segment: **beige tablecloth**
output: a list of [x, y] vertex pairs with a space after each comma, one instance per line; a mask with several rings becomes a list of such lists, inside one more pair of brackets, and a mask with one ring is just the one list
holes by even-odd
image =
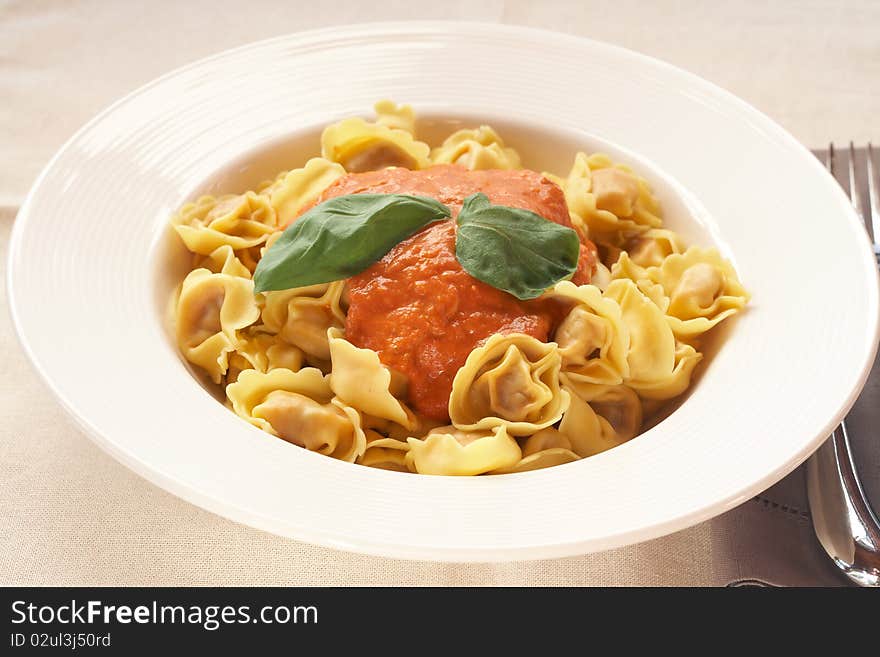
[[[0, 246], [3, 262], [16, 209], [40, 168], [71, 133], [110, 101], [167, 70], [213, 52], [269, 36], [342, 22], [418, 18], [470, 19], [524, 24], [577, 33], [640, 50], [699, 73], [749, 100], [782, 123], [806, 144], [821, 145], [830, 139], [880, 142], [880, 38], [880, 4], [873, 2], [746, 2], [725, 4], [695, 2], [540, 2], [520, 1], [458, 2], [315, 3], [206, 1], [149, 3], [0, 0]], [[70, 421], [33, 372], [13, 334], [5, 301], [0, 306], [0, 348], [5, 357], [4, 377], [0, 378], [0, 584], [280, 585], [492, 585], [717, 585], [752, 578], [783, 584], [835, 584], [841, 582], [818, 548], [811, 531], [800, 470], [760, 497], [720, 517], [671, 536], [609, 552], [550, 561], [453, 565], [383, 559], [335, 551], [280, 538], [227, 521], [182, 501], [144, 481], [100, 451]], [[879, 456], [867, 467], [880, 474]], [[862, 410], [861, 425], [870, 424], [869, 411]]]

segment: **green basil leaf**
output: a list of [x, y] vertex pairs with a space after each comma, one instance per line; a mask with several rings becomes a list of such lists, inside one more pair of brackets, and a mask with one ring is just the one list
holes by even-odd
[[456, 257], [464, 269], [474, 278], [509, 293], [522, 300], [535, 298], [557, 282], [572, 276], [577, 268], [581, 244], [574, 230], [550, 221], [530, 211], [506, 206], [492, 205], [484, 194], [478, 193], [466, 198], [457, 220]]
[[451, 217], [450, 210], [435, 199], [427, 197], [391, 194], [353, 194], [329, 199], [314, 207], [295, 220], [265, 253], [259, 262], [254, 275], [256, 292], [287, 289], [339, 280], [358, 274], [380, 259], [397, 244], [430, 223]]

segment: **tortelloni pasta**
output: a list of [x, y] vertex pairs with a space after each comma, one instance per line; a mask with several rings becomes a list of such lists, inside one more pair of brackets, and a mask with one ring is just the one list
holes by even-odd
[[330, 387], [338, 397], [367, 414], [379, 418], [391, 421], [409, 430], [415, 428], [417, 421], [414, 415], [398, 398], [405, 396], [406, 382], [401, 375], [382, 365], [376, 352], [368, 349], [357, 348], [342, 337], [342, 330], [330, 327], [328, 334], [332, 370], [329, 379]]
[[497, 133], [488, 126], [484, 126], [474, 130], [468, 129], [460, 130], [452, 134], [438, 147], [431, 151], [431, 159], [434, 164], [444, 163], [461, 165], [473, 170], [488, 169], [515, 169], [520, 168], [520, 157], [514, 149], [507, 147]]
[[476, 475], [511, 467], [521, 461], [522, 451], [516, 440], [509, 436], [505, 425], [499, 425], [490, 430], [465, 431], [453, 426], [442, 427], [431, 430], [424, 439], [408, 438], [410, 448], [406, 455], [406, 464], [410, 470], [421, 474], [444, 475]]
[[402, 108], [393, 108], [380, 104], [378, 121], [369, 122], [357, 117], [345, 119], [326, 128], [321, 137], [322, 157], [340, 164], [349, 172], [364, 172], [392, 166], [414, 169], [426, 168], [429, 164], [430, 147], [426, 143], [416, 140], [413, 134], [414, 122], [407, 120], [408, 109]]
[[609, 157], [600, 153], [589, 155], [581, 152], [576, 155], [574, 163], [566, 178], [553, 177], [564, 190], [566, 199], [576, 225], [582, 226], [589, 238], [602, 246], [621, 247], [627, 240], [648, 230], [662, 226], [662, 221], [659, 217], [659, 205], [645, 180], [635, 175], [628, 167], [613, 163]]
[[279, 173], [274, 180], [265, 184], [259, 194], [267, 197], [276, 214], [278, 226], [283, 227], [288, 225], [330, 185], [347, 172], [340, 164], [319, 157], [311, 159], [301, 168]]
[[252, 369], [264, 372], [274, 369], [283, 368], [296, 371], [301, 368], [304, 360], [303, 353], [300, 349], [282, 341], [278, 341], [275, 336], [260, 331], [258, 327], [249, 327], [239, 335], [236, 351], [230, 355], [225, 380], [227, 384], [235, 382], [242, 371]]
[[702, 357], [692, 346], [677, 342], [665, 315], [652, 300], [643, 294], [635, 283], [628, 279], [617, 279], [610, 284], [604, 295], [619, 304], [623, 321], [631, 338], [627, 356], [629, 374], [624, 382], [644, 397], [655, 399], [668, 399], [678, 396], [688, 387], [693, 369]]
[[[576, 153], [571, 169], [561, 176], [524, 170], [520, 155], [489, 125], [467, 126], [429, 144], [419, 140], [414, 108], [385, 100], [376, 104], [374, 119], [346, 118], [325, 128], [310, 160], [296, 162], [252, 191], [199, 198], [183, 206], [170, 221], [189, 253], [190, 269], [172, 298], [175, 338], [181, 355], [197, 369], [240, 419], [291, 445], [354, 464], [393, 471], [389, 476], [436, 475], [509, 475], [580, 462], [629, 441], [670, 413], [698, 375], [704, 334], [745, 307], [750, 299], [733, 266], [715, 250], [691, 245], [663, 224], [660, 206], [645, 178], [601, 153]], [[445, 205], [456, 220], [466, 198], [479, 190], [494, 204], [516, 207], [577, 231], [581, 259], [574, 274], [532, 287], [527, 300], [493, 286], [462, 268], [456, 248], [462, 232], [442, 218], [399, 241], [360, 272], [348, 268], [302, 281], [329, 281], [285, 290], [264, 285], [262, 257], [317, 216], [334, 218], [329, 200], [349, 194], [402, 194], [431, 197]], [[317, 238], [304, 245], [335, 261], [341, 252]], [[499, 265], [514, 268], [512, 259], [498, 258]]]
[[492, 471], [496, 474], [528, 471], [571, 462], [603, 452], [631, 439], [637, 434], [642, 422], [642, 404], [636, 393], [625, 385], [597, 386], [572, 383], [566, 373], [561, 373], [564, 388], [570, 397], [570, 404], [558, 426], [545, 428], [522, 440], [522, 459], [514, 465]]
[[253, 370], [246, 370], [239, 375], [238, 380], [227, 387], [227, 394], [237, 415], [265, 431], [304, 448], [343, 460], [352, 462], [363, 455], [366, 449], [366, 440], [358, 412], [335, 397], [324, 375], [316, 368], [305, 368], [295, 372], [282, 368], [263, 373]]
[[554, 338], [562, 360], [562, 370], [576, 380], [597, 385], [617, 385], [630, 375], [627, 357], [630, 345], [629, 334], [622, 318], [620, 306], [613, 300], [604, 297], [600, 289], [592, 285], [576, 286], [569, 281], [559, 282], [551, 291], [546, 292], [546, 297], [572, 302], [574, 305], [556, 329]]
[[669, 255], [681, 253], [684, 248], [680, 237], [670, 229], [652, 228], [640, 234], [629, 242], [625, 250], [632, 262], [641, 267], [659, 266]]
[[195, 203], [185, 204], [172, 220], [172, 224], [188, 249], [196, 254], [209, 255], [218, 248], [225, 245], [237, 251], [255, 247], [265, 242], [269, 235], [277, 230], [277, 215], [268, 198], [253, 191], [238, 195], [228, 195], [217, 198], [210, 196], [202, 196]]
[[686, 342], [708, 331], [725, 319], [735, 314], [747, 304], [750, 297], [739, 281], [732, 265], [721, 257], [717, 250], [691, 247], [685, 251], [671, 253], [662, 259], [659, 265], [643, 266], [634, 261], [627, 252], [622, 252], [611, 270], [611, 279], [627, 279], [634, 282], [644, 295], [651, 299], [665, 316], [676, 338]]
[[415, 136], [415, 123], [416, 119], [414, 109], [409, 105], [398, 105], [389, 99], [385, 99], [377, 102], [374, 106], [374, 110], [376, 114], [375, 123], [389, 128], [402, 130]]
[[549, 427], [538, 432], [522, 441], [522, 458], [516, 463], [507, 467], [494, 470], [492, 474], [503, 474], [536, 470], [579, 460], [580, 456], [573, 451], [573, 446], [569, 437], [553, 427]]
[[233, 250], [229, 245], [222, 245], [206, 256], [197, 258], [196, 269], [202, 268], [207, 269], [213, 273], [223, 273], [229, 275], [250, 279], [252, 274], [248, 268], [244, 266]]
[[571, 407], [560, 425], [560, 431], [573, 436], [580, 426], [594, 427], [594, 421], [582, 415], [586, 412], [584, 404], [589, 405], [589, 411], [595, 415], [598, 423], [598, 430], [584, 432], [582, 438], [584, 449], [577, 452], [581, 456], [589, 456], [631, 439], [637, 435], [641, 427], [643, 419], [643, 401], [633, 389], [626, 385], [597, 387], [580, 384], [563, 374], [562, 379], [572, 398]]
[[571, 402], [558, 428], [546, 429], [526, 439], [523, 449], [525, 462], [531, 455], [533, 463], [549, 457], [557, 457], [553, 450], [566, 449], [568, 460], [575, 460], [595, 455], [625, 442], [635, 436], [641, 424], [641, 405], [636, 394], [624, 386], [616, 386], [599, 393], [592, 388], [589, 393], [596, 398], [589, 402], [582, 397], [574, 387], [565, 387], [571, 396]]
[[532, 336], [514, 333], [505, 335], [497, 334], [489, 338], [484, 345], [474, 350], [454, 378], [449, 404], [449, 415], [456, 428], [465, 431], [487, 430], [503, 425], [509, 434], [515, 436], [529, 435], [558, 422], [569, 405], [569, 395], [559, 386], [559, 375], [562, 359], [556, 344], [540, 342]]
[[345, 313], [342, 303], [344, 283], [340, 281], [331, 283], [266, 293], [261, 315], [263, 324], [267, 332], [278, 335], [280, 339], [302, 350], [308, 359], [319, 365], [326, 365], [331, 357], [327, 329], [344, 327]]
[[677, 336], [690, 337], [703, 333], [743, 308], [748, 301], [749, 295], [740, 283], [734, 270], [730, 263], [722, 259], [716, 250], [691, 247], [682, 254], [672, 254], [663, 260], [660, 266], [652, 272], [652, 279], [661, 285], [668, 300], [667, 315]]
[[176, 336], [178, 346], [186, 359], [204, 370], [214, 383], [220, 383], [228, 368], [229, 356], [241, 343], [239, 331], [256, 322], [259, 317], [259, 311], [254, 298], [253, 283], [248, 276], [240, 275], [243, 268], [235, 258], [230, 258], [218, 273], [206, 268], [195, 269], [183, 280], [176, 306]]
[[368, 430], [366, 448], [365, 452], [356, 462], [362, 465], [388, 470], [403, 472], [408, 472], [406, 457], [410, 447], [408, 442], [383, 436], [378, 433]]

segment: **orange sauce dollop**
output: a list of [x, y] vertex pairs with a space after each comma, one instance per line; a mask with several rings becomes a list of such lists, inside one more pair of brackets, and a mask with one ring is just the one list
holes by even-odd
[[[408, 401], [415, 411], [438, 421], [448, 420], [448, 404], [454, 376], [472, 350], [494, 333], [521, 332], [545, 342], [564, 312], [554, 301], [523, 301], [473, 278], [462, 269], [455, 256], [455, 222], [451, 220], [434, 223], [396, 246], [378, 262], [349, 280], [349, 305], [345, 328], [346, 338], [356, 346], [376, 350], [382, 363], [408, 377]], [[465, 197], [482, 191], [493, 203], [526, 209], [569, 228], [571, 224], [562, 189], [539, 174], [528, 170], [505, 171], [501, 170], [473, 171], [454, 165], [441, 165], [418, 171], [396, 168], [345, 175], [328, 188], [317, 202], [338, 196], [359, 193], [394, 193], [430, 196], [449, 206], [456, 217]], [[596, 263], [596, 248], [591, 242], [582, 243], [579, 267], [572, 280], [577, 284], [588, 284]]]

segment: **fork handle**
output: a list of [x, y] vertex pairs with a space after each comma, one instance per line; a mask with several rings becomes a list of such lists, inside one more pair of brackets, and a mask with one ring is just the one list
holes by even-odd
[[[809, 460], [807, 471], [807, 487], [813, 523], [819, 540], [840, 569], [854, 582], [863, 586], [880, 586], [880, 526], [861, 485], [854, 464], [846, 424], [842, 423]], [[840, 513], [840, 509], [845, 509], [847, 513]]]

